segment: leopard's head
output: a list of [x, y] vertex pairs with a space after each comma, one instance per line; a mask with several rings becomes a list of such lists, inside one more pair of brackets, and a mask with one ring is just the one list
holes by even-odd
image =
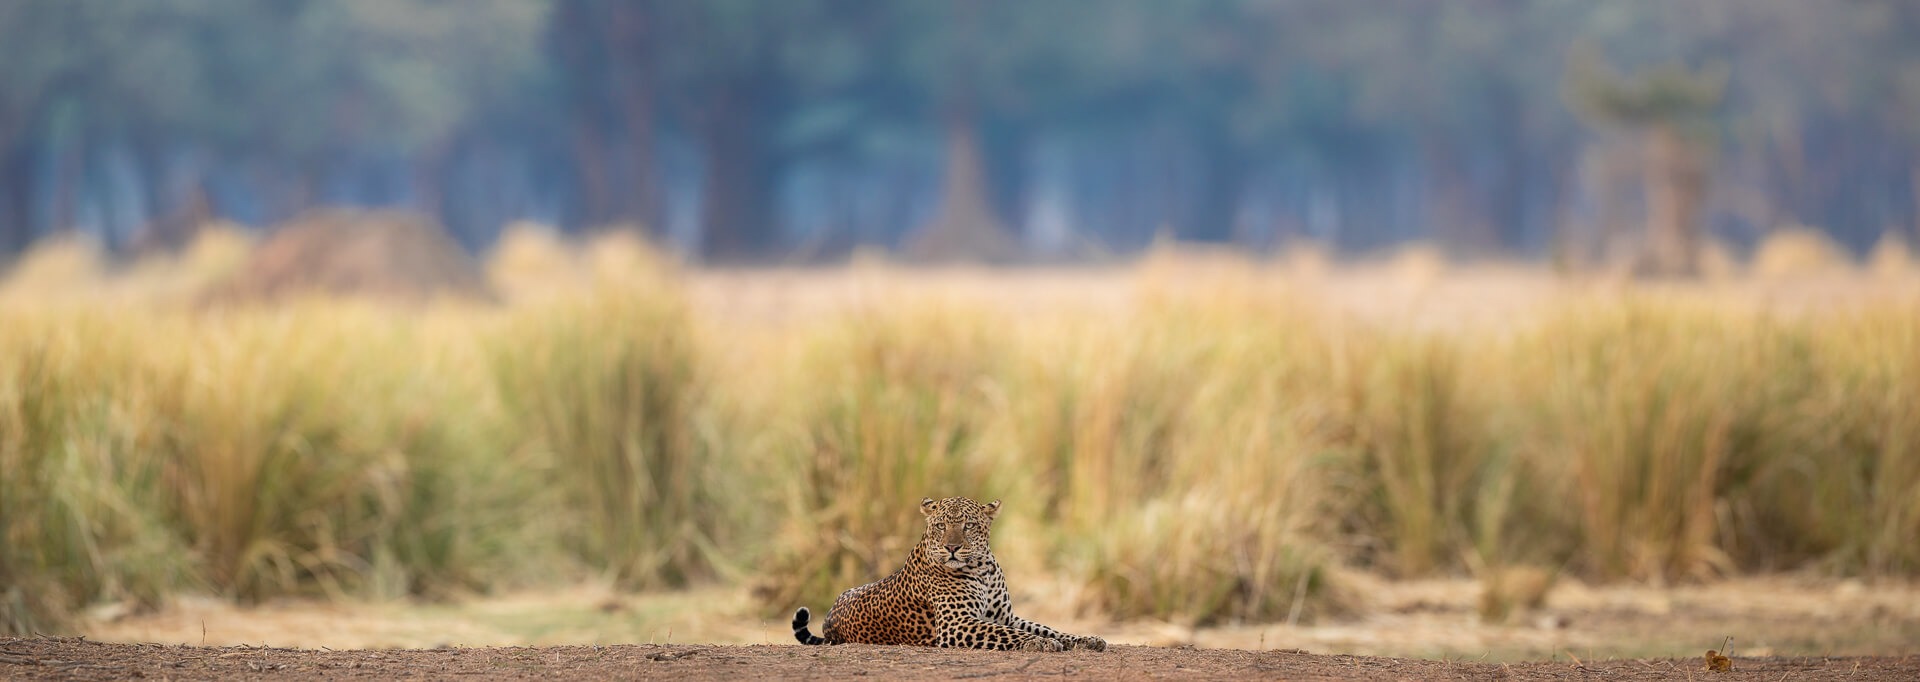
[[941, 500], [924, 499], [920, 508], [926, 519], [926, 530], [922, 542], [926, 555], [931, 563], [954, 572], [961, 572], [993, 562], [989, 546], [991, 524], [1002, 504], [997, 500], [984, 505], [962, 497], [952, 497]]

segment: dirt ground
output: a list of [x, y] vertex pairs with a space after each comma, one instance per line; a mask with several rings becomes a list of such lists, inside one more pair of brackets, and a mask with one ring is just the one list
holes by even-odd
[[731, 679], [754, 678], [809, 679], [868, 677], [879, 679], [1065, 678], [1106, 679], [1467, 679], [1555, 680], [1569, 679], [1920, 680], [1920, 656], [1839, 658], [1809, 657], [1739, 658], [1730, 672], [1708, 672], [1702, 659], [1576, 661], [1571, 659], [1505, 664], [1312, 654], [1295, 650], [1260, 651], [1119, 646], [1105, 652], [1020, 653], [854, 645], [811, 647], [795, 645], [628, 645], [335, 651], [331, 650], [101, 643], [78, 638], [0, 639], [0, 678], [27, 679], [379, 678], [470, 679], [509, 678], [622, 679]]
[[[653, 594], [624, 594], [598, 585], [453, 603], [284, 601], [245, 607], [211, 598], [183, 599], [147, 614], [97, 608], [82, 631], [90, 638], [0, 640], [0, 678], [203, 678], [232, 676], [443, 677], [560, 675], [567, 677], [825, 677], [925, 678], [1077, 676], [1082, 678], [1423, 679], [1920, 679], [1920, 583], [1825, 580], [1776, 575], [1683, 586], [1587, 586], [1568, 579], [1552, 590], [1545, 608], [1506, 623], [1486, 624], [1474, 612], [1479, 587], [1470, 579], [1363, 583], [1371, 598], [1367, 614], [1333, 622], [1202, 627], [1147, 621], [1112, 622], [1073, 611], [1070, 584], [1033, 576], [1015, 597], [1024, 615], [1069, 631], [1103, 636], [1116, 645], [1106, 653], [1025, 654], [853, 646], [808, 648], [790, 644], [789, 614], [765, 612], [743, 589], [726, 587]], [[1733, 638], [1734, 674], [1707, 673], [1701, 654]]]
[[[1692, 657], [1733, 638], [1731, 648], [1744, 657], [1920, 655], [1920, 583], [1840, 581], [1784, 576], [1734, 578], [1710, 584], [1668, 586], [1588, 585], [1567, 578], [1551, 589], [1544, 607], [1501, 623], [1483, 622], [1476, 610], [1481, 587], [1471, 579], [1392, 581], [1347, 577], [1366, 597], [1363, 613], [1315, 622], [1204, 626], [1149, 620], [1113, 621], [1075, 609], [1077, 583], [1019, 568], [1013, 596], [1022, 615], [1072, 632], [1098, 635], [1120, 645], [1256, 650], [1297, 649], [1321, 653], [1502, 662], [1579, 659]], [[178, 598], [151, 612], [111, 605], [90, 609], [76, 634], [107, 642], [349, 649], [598, 645], [638, 643], [747, 645], [788, 643], [791, 612], [759, 605], [745, 588], [724, 586], [645, 594], [622, 593], [602, 583], [561, 589], [494, 595], [451, 602], [283, 600], [249, 606], [211, 597]]]

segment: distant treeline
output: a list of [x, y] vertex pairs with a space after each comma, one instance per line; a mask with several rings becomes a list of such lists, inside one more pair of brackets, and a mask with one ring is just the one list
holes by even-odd
[[935, 225], [1000, 232], [1031, 256], [1126, 253], [1162, 235], [1262, 249], [1310, 238], [1355, 253], [1422, 238], [1464, 254], [1603, 253], [1611, 240], [1668, 222], [1742, 245], [1783, 224], [1810, 224], [1861, 250], [1889, 231], [1912, 238], [1920, 193], [1920, 3], [1723, 0], [1594, 3], [1587, 0], [1326, 1], [1180, 0], [274, 0], [3, 0], [0, 19], [0, 255], [61, 230], [89, 232], [117, 251], [174, 245], [210, 218], [263, 227], [317, 205], [404, 206], [436, 213], [468, 247], [485, 248], [508, 222], [532, 219], [570, 232], [628, 224], [712, 261], [831, 257], [861, 244], [901, 248]]

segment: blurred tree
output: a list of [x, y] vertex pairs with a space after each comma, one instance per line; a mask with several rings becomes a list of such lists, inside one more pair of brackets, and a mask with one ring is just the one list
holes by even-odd
[[412, 158], [415, 166], [412, 203], [437, 211], [441, 198], [437, 182], [448, 147], [478, 111], [500, 106], [522, 93], [520, 88], [538, 66], [538, 37], [546, 15], [543, 5], [515, 0], [350, 0], [308, 3], [280, 24], [285, 40], [264, 72], [240, 76], [266, 80], [248, 84], [248, 111], [269, 113], [248, 117], [247, 135], [303, 165], [304, 201], [312, 202], [332, 169], [366, 156]]
[[[1920, 215], [1919, 10], [1894, 0], [1819, 5], [1789, 0], [1692, 0], [1647, 4], [1544, 0], [1469, 0], [1411, 5], [1390, 0], [1108, 0], [1095, 9], [1075, 0], [709, 0], [170, 0], [6, 0], [0, 16], [0, 250], [12, 252], [49, 227], [77, 226], [120, 240], [131, 219], [154, 218], [151, 242], [177, 243], [200, 210], [266, 223], [315, 203], [405, 204], [439, 212], [479, 246], [505, 221], [526, 216], [575, 226], [635, 223], [664, 234], [665, 216], [697, 217], [696, 238], [710, 259], [764, 259], [786, 255], [788, 231], [841, 229], [886, 242], [912, 227], [995, 259], [1020, 249], [1031, 197], [1044, 182], [1053, 223], [1127, 249], [1164, 225], [1186, 240], [1248, 243], [1302, 230], [1354, 250], [1433, 236], [1463, 252], [1538, 249], [1559, 222], [1590, 220], [1595, 197], [1571, 181], [1589, 136], [1578, 123], [1630, 132], [1653, 165], [1642, 165], [1664, 267], [1684, 268], [1693, 229], [1756, 235], [1781, 222], [1822, 225], [1854, 247]], [[1666, 62], [1726, 64], [1720, 86], [1699, 90], [1715, 74], [1659, 70]], [[1605, 51], [1629, 77], [1565, 53], [1577, 41]], [[1661, 110], [1662, 88], [1707, 99]], [[1689, 130], [1722, 135], [1714, 163]], [[668, 196], [700, 203], [668, 212]], [[833, 198], [811, 197], [827, 175]]]
[[1570, 105], [1597, 125], [1627, 127], [1644, 136], [1643, 171], [1646, 184], [1648, 259], [1642, 266], [1656, 274], [1690, 276], [1697, 273], [1700, 236], [1698, 209], [1703, 201], [1708, 174], [1707, 161], [1718, 130], [1711, 116], [1723, 98], [1728, 72], [1723, 64], [1695, 71], [1670, 62], [1629, 77], [1616, 72], [1594, 48], [1576, 49], [1569, 58], [1566, 91]]
[[929, 89], [921, 94], [931, 105], [933, 117], [940, 121], [946, 141], [945, 165], [939, 206], [934, 216], [911, 235], [905, 249], [910, 256], [923, 260], [970, 260], [1009, 261], [1020, 255], [1019, 245], [988, 191], [1003, 184], [989, 174], [984, 158], [981, 130], [986, 110], [1009, 104], [1002, 98], [1011, 85], [1008, 67], [1013, 62], [1031, 58], [1036, 44], [1030, 38], [1010, 30], [1018, 27], [1011, 3], [970, 0], [942, 0], [911, 6], [899, 16], [907, 25], [896, 25], [899, 32], [916, 38], [903, 44], [902, 77]]
[[29, 136], [49, 124], [57, 104], [85, 86], [92, 72], [103, 63], [100, 47], [81, 38], [93, 10], [104, 9], [78, 3], [0, 2], [0, 45], [7, 45], [8, 57], [0, 63], [0, 205], [0, 253], [14, 253], [34, 237], [30, 211], [32, 203], [32, 162]]
[[671, 109], [676, 119], [698, 139], [703, 156], [701, 221], [704, 252], [711, 258], [760, 260], [777, 255], [784, 245], [777, 204], [778, 184], [797, 160], [845, 143], [881, 104], [863, 101], [859, 94], [870, 86], [878, 65], [875, 32], [885, 12], [864, 3], [841, 0], [804, 0], [771, 6], [746, 0], [669, 4], [664, 32], [675, 47], [662, 58], [672, 83]]
[[[550, 22], [548, 40], [569, 112], [577, 176], [581, 185], [582, 219], [589, 227], [631, 222], [657, 233], [663, 218], [662, 191], [657, 171], [657, 117], [660, 82], [658, 51], [667, 39], [659, 34], [660, 10], [652, 0], [560, 0]], [[625, 186], [615, 187], [613, 178], [623, 174], [631, 179]]]
[[[431, 208], [439, 202], [433, 167], [467, 113], [510, 96], [502, 86], [534, 66], [531, 37], [544, 15], [540, 4], [516, 1], [378, 0], [247, 2], [236, 0], [184, 0], [166, 3], [126, 3], [107, 0], [21, 0], [0, 5], [0, 29], [7, 44], [21, 53], [0, 76], [0, 147], [8, 161], [0, 179], [7, 189], [7, 239], [17, 240], [30, 223], [25, 208], [36, 200], [20, 142], [30, 135], [54, 141], [66, 169], [88, 164], [88, 143], [122, 144], [136, 150], [147, 195], [187, 207], [204, 194], [198, 181], [164, 183], [179, 149], [195, 146], [218, 154], [268, 159], [293, 169], [303, 184], [287, 211], [320, 201], [320, 185], [355, 156], [369, 154], [416, 159], [426, 167], [414, 179], [417, 202]], [[53, 225], [70, 226], [77, 171], [55, 177]]]
[[714, 0], [707, 2], [663, 2], [654, 5], [656, 51], [667, 104], [675, 119], [697, 139], [704, 158], [700, 209], [702, 250], [708, 258], [723, 260], [762, 260], [778, 255], [783, 245], [776, 204], [778, 183], [794, 159], [843, 134], [860, 115], [853, 110], [842, 124], [821, 127], [796, 135], [790, 125], [817, 116], [818, 109], [836, 107], [838, 97], [861, 86], [876, 65], [869, 51], [878, 8], [850, 0], [790, 0], [773, 4], [749, 0]]
[[1543, 239], [1527, 212], [1529, 201], [1542, 198], [1557, 211], [1566, 191], [1561, 181], [1572, 158], [1566, 149], [1578, 128], [1559, 101], [1557, 90], [1562, 68], [1558, 60], [1531, 57], [1557, 54], [1589, 20], [1593, 5], [1576, 1], [1471, 0], [1463, 2], [1429, 3], [1382, 14], [1396, 19], [1368, 39], [1341, 39], [1339, 51], [1373, 75], [1363, 80], [1359, 107], [1410, 133], [1418, 154], [1428, 201], [1426, 223], [1433, 239], [1456, 253], [1471, 255], [1516, 248]]
[[1235, 237], [1235, 219], [1255, 163], [1275, 152], [1275, 145], [1289, 136], [1286, 127], [1312, 115], [1307, 110], [1326, 104], [1325, 92], [1303, 87], [1312, 77], [1300, 62], [1306, 44], [1294, 40], [1299, 30], [1294, 22], [1317, 8], [1226, 0], [1171, 4], [1145, 10], [1154, 15], [1154, 43], [1167, 47], [1172, 57], [1146, 69], [1160, 82], [1154, 84], [1174, 95], [1159, 102], [1158, 115], [1181, 123], [1199, 159], [1201, 190], [1192, 215], [1176, 222], [1179, 237], [1193, 241], [1226, 243]]
[[1893, 43], [1885, 53], [1887, 91], [1891, 91], [1896, 105], [1886, 112], [1890, 125], [1904, 136], [1907, 149], [1907, 187], [1912, 214], [1905, 224], [1906, 234], [1901, 236], [1907, 244], [1920, 245], [1920, 4], [1887, 2], [1885, 6], [1892, 19], [1878, 25], [1885, 27], [1881, 37]]

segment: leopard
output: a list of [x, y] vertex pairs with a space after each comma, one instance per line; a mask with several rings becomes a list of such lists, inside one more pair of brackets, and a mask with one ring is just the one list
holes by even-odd
[[1047, 652], [1075, 649], [1105, 652], [1108, 643], [1100, 637], [1072, 635], [1014, 615], [1004, 573], [990, 549], [991, 526], [1002, 505], [998, 499], [984, 505], [961, 496], [942, 499], [924, 498], [920, 505], [926, 529], [903, 566], [885, 578], [844, 591], [829, 608], [820, 636], [809, 629], [810, 611], [805, 605], [796, 610], [792, 625], [796, 640], [805, 645], [854, 643]]

